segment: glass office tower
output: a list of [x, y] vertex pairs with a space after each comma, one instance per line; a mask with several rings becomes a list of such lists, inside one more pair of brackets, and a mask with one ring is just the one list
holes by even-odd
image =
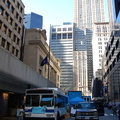
[[60, 82], [60, 88], [64, 91], [73, 90], [73, 24], [68, 22], [64, 23], [62, 24], [64, 25], [51, 25], [50, 30], [50, 47], [52, 51], [56, 57], [57, 58], [59, 58], [61, 62], [60, 67], [61, 71]]
[[120, 22], [120, 0], [107, 0], [108, 4], [108, 9], [109, 17], [109, 21], [111, 26], [110, 27], [111, 31], [114, 29], [118, 29], [119, 27], [117, 26], [120, 26], [119, 24]]
[[31, 12], [30, 14], [25, 14], [24, 17], [24, 24], [27, 29], [39, 28], [42, 29], [43, 23], [43, 16], [39, 15], [35, 13]]

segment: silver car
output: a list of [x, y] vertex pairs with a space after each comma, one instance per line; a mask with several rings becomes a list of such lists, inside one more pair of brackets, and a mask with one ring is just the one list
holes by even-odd
[[75, 119], [76, 120], [92, 120], [90, 119], [95, 120], [99, 120], [99, 118], [97, 110], [95, 104], [91, 102], [81, 102], [81, 104], [80, 102], [76, 108]]

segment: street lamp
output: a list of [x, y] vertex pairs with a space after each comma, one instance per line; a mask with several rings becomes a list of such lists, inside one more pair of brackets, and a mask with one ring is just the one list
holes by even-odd
[[106, 82], [107, 88], [107, 103], [109, 103], [109, 97], [108, 86], [109, 82]]
[[113, 100], [115, 106], [115, 85], [113, 88], [113, 99], [114, 101]]

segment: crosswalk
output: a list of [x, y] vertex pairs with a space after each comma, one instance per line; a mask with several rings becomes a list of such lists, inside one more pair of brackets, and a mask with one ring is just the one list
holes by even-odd
[[113, 114], [104, 114], [104, 116], [113, 116]]

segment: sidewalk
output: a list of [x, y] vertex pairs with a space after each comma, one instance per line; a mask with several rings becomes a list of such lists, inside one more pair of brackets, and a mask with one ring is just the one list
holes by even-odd
[[0, 117], [0, 120], [17, 120], [17, 117]]
[[99, 120], [104, 120], [102, 119], [107, 120], [118, 120], [118, 117], [117, 116], [113, 116], [112, 110], [107, 108], [104, 108], [105, 112], [103, 117], [102, 115]]

